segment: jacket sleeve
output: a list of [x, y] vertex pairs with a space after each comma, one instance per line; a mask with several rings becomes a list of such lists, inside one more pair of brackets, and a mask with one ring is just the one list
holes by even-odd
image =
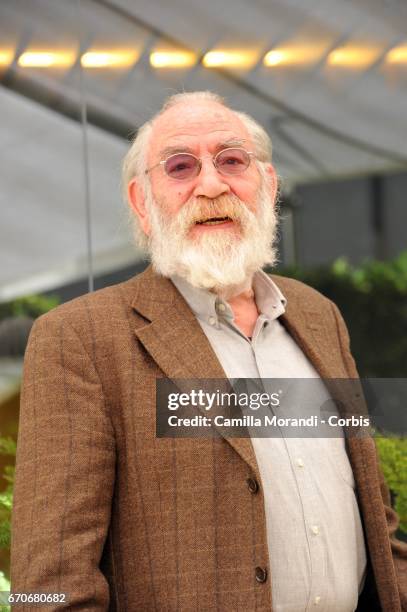
[[[380, 459], [376, 448], [376, 458], [379, 482], [387, 523], [388, 533], [390, 541], [394, 565], [398, 581], [401, 609], [407, 612], [407, 544], [396, 539], [395, 534], [399, 524], [399, 518], [397, 514], [391, 506], [391, 500], [390, 493], [380, 466]], [[355, 362], [350, 351], [350, 342], [347, 328], [339, 311], [335, 304], [331, 303], [333, 308], [338, 328], [338, 332], [343, 354], [343, 358], [350, 378], [355, 378], [359, 376], [357, 370]]]
[[47, 611], [72, 609], [95, 611], [107, 610], [109, 605], [109, 590], [107, 581], [98, 567], [109, 527], [115, 468], [115, 440], [112, 424], [105, 404], [103, 391], [90, 350], [86, 351], [79, 335], [57, 310], [37, 319], [31, 332], [25, 359], [17, 450], [12, 526], [11, 559], [11, 593], [65, 593], [68, 604], [62, 605], [32, 606], [25, 604], [24, 610]]

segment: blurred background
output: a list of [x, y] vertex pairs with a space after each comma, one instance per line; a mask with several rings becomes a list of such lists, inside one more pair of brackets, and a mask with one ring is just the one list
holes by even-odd
[[[32, 319], [59, 303], [91, 290], [125, 280], [147, 265], [132, 243], [127, 211], [120, 197], [120, 165], [136, 129], [159, 110], [166, 96], [180, 91], [211, 90], [225, 97], [230, 107], [250, 113], [272, 135], [274, 160], [281, 182], [281, 231], [279, 271], [304, 280], [338, 303], [350, 328], [352, 348], [362, 375], [374, 377], [407, 377], [407, 4], [402, 0], [205, 0], [2, 0], [0, 7], [0, 229], [0, 490], [0, 591], [9, 576], [9, 526], [22, 359]], [[407, 530], [406, 451], [400, 439], [381, 440], [384, 465], [405, 530]]]

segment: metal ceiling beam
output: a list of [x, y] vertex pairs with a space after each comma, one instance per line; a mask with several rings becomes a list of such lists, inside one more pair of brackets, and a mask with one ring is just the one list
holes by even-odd
[[[75, 100], [67, 95], [67, 92], [58, 92], [52, 88], [27, 78], [21, 78], [21, 74], [17, 76], [15, 69], [11, 68], [3, 78], [0, 78], [0, 85], [32, 100], [51, 110], [77, 122], [81, 122], [81, 108], [79, 100]], [[120, 137], [128, 139], [137, 131], [137, 127], [110, 114], [88, 102], [87, 106], [88, 122], [110, 133]]]

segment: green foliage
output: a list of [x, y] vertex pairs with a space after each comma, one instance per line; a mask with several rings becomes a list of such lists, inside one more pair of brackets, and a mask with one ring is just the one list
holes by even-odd
[[[0, 437], [0, 454], [9, 456], [14, 465], [8, 465], [4, 467], [3, 473], [3, 477], [8, 483], [6, 488], [0, 495], [0, 549], [9, 549], [11, 540], [11, 515], [13, 499], [14, 472], [15, 470], [14, 466], [16, 450], [16, 442], [11, 438]], [[3, 572], [0, 572], [0, 591], [10, 591], [10, 582]], [[11, 608], [7, 605], [0, 605], [0, 612], [9, 612]]]
[[395, 437], [377, 437], [376, 442], [381, 462], [382, 469], [387, 483], [394, 496], [394, 506], [400, 518], [400, 529], [407, 534], [407, 439]]
[[0, 549], [8, 549], [10, 545], [11, 536], [10, 532], [11, 520], [12, 498], [13, 500], [12, 491], [12, 485], [10, 484], [7, 489], [7, 491], [2, 493], [0, 497]]
[[[9, 580], [5, 577], [3, 572], [0, 571], [0, 592], [3, 591], [10, 591], [10, 584]], [[0, 601], [0, 612], [8, 612], [11, 610], [10, 606], [6, 605], [3, 603], [6, 598], [6, 593], [3, 593], [1, 597], [2, 601]]]
[[[8, 465], [4, 468], [2, 476], [8, 483], [6, 489], [0, 493], [0, 549], [8, 549], [10, 545], [10, 537], [11, 516], [13, 497], [14, 471], [14, 465]], [[14, 464], [16, 451], [16, 443], [12, 438], [8, 437], [7, 438], [1, 437], [0, 440], [0, 454], [10, 456], [11, 460]]]
[[6, 591], [10, 589], [10, 584], [6, 577], [5, 577], [3, 572], [0, 571], [0, 591]]
[[9, 317], [25, 316], [35, 318], [47, 312], [59, 304], [59, 298], [56, 296], [49, 296], [49, 297], [38, 295], [32, 295], [19, 298], [7, 303], [0, 304], [0, 320]]
[[16, 443], [12, 438], [8, 437], [9, 438], [0, 438], [0, 454], [6, 455], [10, 455], [15, 456], [16, 452]]
[[[2, 549], [6, 549], [10, 548], [11, 538], [10, 534], [11, 526], [10, 522], [4, 519], [1, 521], [0, 528], [0, 548]], [[11, 510], [11, 505], [10, 508]]]
[[353, 267], [343, 258], [338, 259], [332, 266], [308, 270], [293, 267], [279, 271], [283, 275], [298, 279], [313, 287], [336, 303], [341, 310], [350, 332], [352, 351], [357, 363], [360, 375], [364, 377], [407, 377], [407, 250], [396, 259], [388, 262], [368, 261], [358, 267]]

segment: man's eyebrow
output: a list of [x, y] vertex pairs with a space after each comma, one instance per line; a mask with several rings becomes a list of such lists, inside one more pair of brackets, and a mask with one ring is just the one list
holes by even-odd
[[[188, 153], [195, 154], [193, 150], [189, 147], [184, 145], [175, 145], [173, 146], [168, 146], [161, 150], [159, 154], [160, 159], [165, 159], [172, 155], [180, 153]], [[215, 148], [215, 153], [216, 153], [226, 148], [235, 147], [241, 147], [248, 141], [245, 139], [235, 138], [231, 138], [217, 144]]]
[[227, 140], [220, 143], [216, 146], [216, 152], [226, 148], [237, 147], [241, 147], [248, 141], [245, 139], [235, 138], [231, 138]]
[[193, 150], [189, 147], [187, 146], [178, 145], [174, 146], [170, 146], [166, 147], [160, 151], [159, 155], [161, 159], [165, 159], [171, 155], [179, 153], [189, 153], [193, 154]]

